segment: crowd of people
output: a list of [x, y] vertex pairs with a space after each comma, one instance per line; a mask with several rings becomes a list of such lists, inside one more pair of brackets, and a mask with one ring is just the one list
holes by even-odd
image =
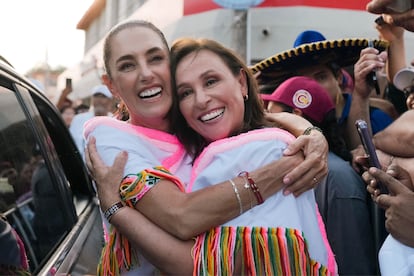
[[[170, 48], [162, 32], [150, 22], [138, 20], [125, 21], [114, 27], [105, 38], [103, 53], [105, 72], [102, 78], [104, 84], [95, 87], [91, 94], [91, 110], [81, 114], [66, 98], [72, 87], [64, 88], [58, 107], [95, 181], [103, 219], [105, 243], [97, 271], [98, 275], [174, 274], [215, 275], [414, 275], [414, 164], [414, 132], [408, 126], [413, 120], [414, 70], [405, 62], [404, 31], [414, 32], [414, 8], [407, 11], [397, 11], [389, 6], [396, 0], [372, 0], [367, 5], [367, 11], [382, 16], [377, 20], [378, 40], [354, 39], [330, 40], [316, 30], [305, 30], [297, 36], [292, 48], [272, 56], [250, 67], [231, 50], [212, 40], [183, 38], [176, 40]], [[369, 161], [355, 125], [357, 118], [367, 121], [382, 168], [370, 168]], [[387, 187], [388, 193], [380, 194], [378, 182]], [[119, 102], [117, 111], [112, 114], [114, 99]]]

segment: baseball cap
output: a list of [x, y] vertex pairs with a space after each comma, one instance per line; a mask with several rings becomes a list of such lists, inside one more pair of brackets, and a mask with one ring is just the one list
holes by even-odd
[[295, 40], [293, 46], [293, 47], [297, 47], [304, 44], [322, 41], [324, 41], [326, 40], [325, 36], [320, 33], [320, 32], [313, 30], [306, 30], [298, 35]]
[[92, 96], [99, 95], [99, 94], [103, 95], [108, 98], [112, 98], [112, 94], [106, 85], [101, 85], [103, 84], [95, 86], [92, 90]]
[[406, 68], [404, 68], [398, 71], [394, 77], [393, 82], [394, 85], [400, 90], [404, 91], [408, 89], [411, 90], [414, 88], [414, 68], [410, 67]]
[[311, 78], [302, 76], [296, 76], [288, 79], [283, 82], [276, 88], [272, 94], [261, 94], [261, 98], [265, 101], [272, 101], [282, 103], [292, 108], [296, 108], [301, 110], [303, 114], [315, 121], [321, 123], [327, 113], [335, 108], [334, 104], [327, 91], [317, 82]]

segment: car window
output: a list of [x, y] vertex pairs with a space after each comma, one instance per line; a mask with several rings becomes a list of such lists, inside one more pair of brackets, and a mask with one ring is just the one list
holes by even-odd
[[35, 116], [28, 116], [27, 107], [22, 107], [15, 92], [4, 86], [0, 86], [0, 212], [4, 214], [20, 236], [24, 243], [31, 271], [35, 271], [49, 253], [69, 230], [74, 220], [70, 214], [63, 198], [56, 183], [56, 173], [50, 169], [50, 159], [48, 155], [53, 149], [53, 143], [48, 143], [48, 137], [35, 132]]

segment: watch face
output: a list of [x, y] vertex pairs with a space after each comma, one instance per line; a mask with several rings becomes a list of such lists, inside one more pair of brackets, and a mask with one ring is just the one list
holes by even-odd
[[225, 8], [236, 9], [247, 9], [251, 7], [256, 6], [265, 1], [263, 0], [213, 0], [215, 3]]

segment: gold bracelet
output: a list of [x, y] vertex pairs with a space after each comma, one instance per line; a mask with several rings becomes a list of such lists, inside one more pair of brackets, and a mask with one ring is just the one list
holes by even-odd
[[241, 176], [237, 176], [240, 177], [243, 181], [244, 179], [244, 186], [243, 184], [244, 189], [248, 192], [250, 203], [250, 209], [254, 208], [253, 207], [252, 193], [249, 183], [246, 178], [245, 178]]
[[232, 179], [229, 179], [229, 181], [231, 184], [235, 193], [237, 200], [239, 205], [240, 215], [243, 214], [243, 207], [240, 195], [236, 185]]
[[312, 130], [316, 130], [323, 134], [323, 133], [322, 129], [316, 126], [312, 126], [307, 128], [306, 128], [304, 132], [303, 131], [303, 135], [310, 135], [310, 134]]

